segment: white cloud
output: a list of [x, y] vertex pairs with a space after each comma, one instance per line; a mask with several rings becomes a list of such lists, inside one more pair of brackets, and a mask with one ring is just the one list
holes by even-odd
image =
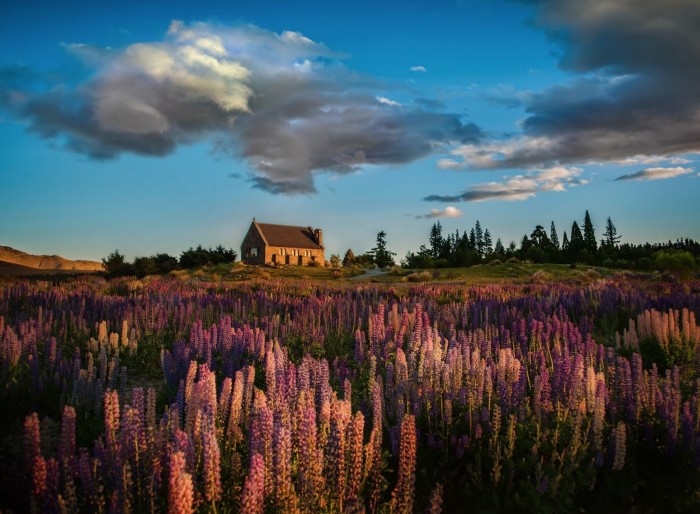
[[414, 216], [418, 219], [423, 218], [433, 219], [431, 218], [454, 218], [461, 217], [464, 213], [459, 209], [452, 206], [447, 206], [444, 210], [432, 209], [429, 214]]
[[420, 65], [416, 65], [418, 66], [412, 66], [408, 69], [412, 72], [427, 72], [427, 70], [424, 66]]
[[574, 167], [555, 166], [522, 174], [507, 178], [502, 182], [495, 181], [477, 184], [457, 195], [430, 195], [424, 199], [428, 201], [455, 202], [459, 201], [478, 202], [491, 200], [512, 201], [522, 201], [536, 196], [537, 193], [553, 191], [558, 192], [565, 192], [568, 188], [588, 184], [589, 180], [580, 177], [582, 170]]
[[391, 106], [400, 106], [401, 104], [388, 98], [380, 96], [376, 96], [376, 98], [379, 103]]

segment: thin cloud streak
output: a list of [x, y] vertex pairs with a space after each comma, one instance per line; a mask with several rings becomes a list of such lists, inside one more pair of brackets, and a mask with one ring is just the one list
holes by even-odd
[[620, 176], [613, 180], [618, 181], [643, 181], [660, 180], [673, 178], [694, 173], [694, 168], [689, 168], [677, 167], [671, 168], [656, 167], [652, 168], [649, 168], [633, 173]]

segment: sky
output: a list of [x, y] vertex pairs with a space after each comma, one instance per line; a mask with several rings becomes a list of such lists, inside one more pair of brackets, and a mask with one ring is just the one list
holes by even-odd
[[427, 241], [431, 226], [439, 220], [445, 232], [469, 230], [477, 220], [505, 245], [554, 220], [560, 237], [589, 210], [600, 239], [609, 215], [625, 242], [664, 241], [681, 237], [700, 238], [700, 10], [696, 0], [547, 0], [319, 1], [136, 2], [28, 1], [5, 7], [0, 22], [0, 243], [31, 253], [98, 260], [117, 249], [130, 258], [164, 252], [176, 255], [193, 245], [239, 247], [251, 221], [321, 227], [328, 255], [371, 250], [381, 229], [398, 259]]

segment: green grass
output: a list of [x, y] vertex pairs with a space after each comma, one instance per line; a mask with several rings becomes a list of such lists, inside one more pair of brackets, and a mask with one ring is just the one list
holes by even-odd
[[202, 267], [192, 270], [184, 270], [172, 272], [174, 276], [183, 277], [200, 278], [204, 280], [221, 281], [238, 281], [277, 278], [286, 279], [333, 280], [339, 280], [362, 274], [365, 270], [358, 268], [339, 268], [304, 266], [288, 266], [276, 267], [248, 265], [239, 262], [232, 264], [228, 263]]
[[[416, 283], [433, 282], [462, 282], [467, 284], [482, 285], [496, 283], [525, 283], [554, 281], [559, 282], [588, 282], [620, 271], [585, 265], [578, 265], [574, 270], [567, 264], [502, 263], [494, 265], [486, 264], [463, 268], [450, 268], [419, 270], [403, 270], [400, 275], [392, 274], [384, 275], [370, 279], [374, 282], [388, 283], [395, 282], [412, 282]], [[411, 273], [419, 274], [416, 281], [411, 279]]]

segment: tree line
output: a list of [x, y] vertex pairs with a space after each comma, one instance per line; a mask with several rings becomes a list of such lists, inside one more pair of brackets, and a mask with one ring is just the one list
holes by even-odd
[[205, 249], [200, 245], [195, 248], [191, 247], [181, 253], [179, 259], [166, 253], [160, 253], [147, 257], [136, 257], [132, 262], [128, 262], [124, 256], [117, 250], [101, 260], [109, 276], [135, 276], [140, 277], [157, 274], [167, 274], [174, 270], [190, 269], [206, 265], [211, 265], [234, 262], [237, 257], [237, 252], [232, 249], [227, 249], [220, 245], [215, 248]]
[[[426, 268], [465, 267], [481, 264], [518, 260], [539, 263], [581, 263], [608, 267], [650, 271], [654, 269], [677, 272], [688, 272], [700, 268], [700, 243], [691, 239], [679, 239], [662, 243], [646, 243], [642, 244], [624, 243], [612, 219], [608, 216], [603, 228], [602, 236], [599, 240], [590, 215], [587, 209], [582, 222], [573, 221], [569, 230], [563, 232], [561, 240], [554, 222], [550, 223], [549, 230], [538, 224], [529, 235], [524, 234], [519, 244], [512, 240], [506, 247], [500, 238], [495, 239], [490, 230], [477, 221], [471, 229], [452, 233], [444, 233], [441, 222], [435, 222], [430, 231], [427, 244], [422, 244], [417, 251], [409, 251], [400, 264], [405, 268]], [[394, 265], [394, 253], [388, 250], [385, 231], [377, 233], [377, 244], [372, 250], [356, 257], [350, 248], [342, 260], [343, 266], [362, 265], [376, 265], [383, 267]], [[333, 256], [338, 266], [341, 262], [339, 256]]]

